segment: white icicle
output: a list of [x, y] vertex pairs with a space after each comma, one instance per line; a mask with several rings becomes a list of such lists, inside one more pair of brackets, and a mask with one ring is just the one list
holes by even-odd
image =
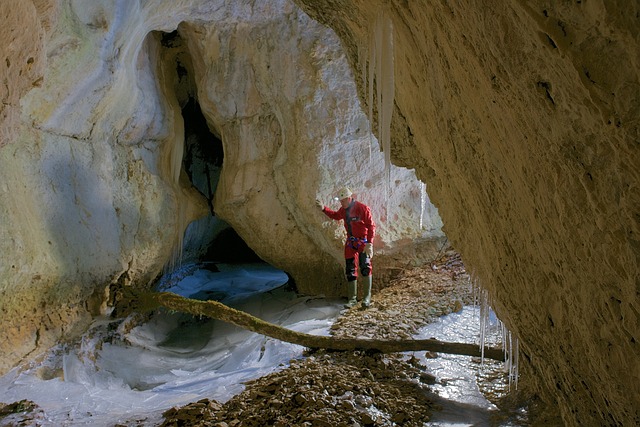
[[511, 384], [512, 376], [511, 378], [512, 364], [512, 354], [511, 350], [512, 346], [511, 334], [507, 332], [507, 341], [505, 341], [503, 345], [508, 352], [508, 357], [506, 360], [506, 368], [508, 375], [508, 381], [509, 389], [511, 388]]
[[373, 105], [374, 83], [375, 65], [377, 60], [376, 55], [377, 51], [375, 43], [375, 32], [371, 31], [369, 38], [369, 54], [368, 79], [368, 90], [367, 94], [368, 106], [369, 131], [370, 143], [370, 148], [373, 143], [372, 133], [373, 135]]
[[[360, 70], [362, 74], [362, 86], [364, 93], [364, 98], [367, 100], [373, 90], [368, 88], [367, 77], [368, 73], [367, 60], [368, 55], [366, 46], [358, 46], [358, 61]], [[369, 164], [372, 165], [372, 156], [373, 136], [371, 130], [371, 119], [372, 113], [370, 110], [368, 115], [369, 123]], [[371, 111], [371, 102], [369, 102], [369, 108]]]
[[[498, 318], [496, 326], [501, 328], [501, 336], [504, 354], [505, 364], [505, 371], [508, 376], [508, 384], [510, 389], [512, 385], [517, 389], [518, 378], [519, 374], [518, 370], [519, 344], [518, 338], [513, 335], [504, 324]], [[489, 316], [492, 311], [491, 306], [491, 302], [488, 291], [482, 288], [474, 274], [472, 272], [472, 285], [475, 304], [479, 305], [479, 337], [481, 353], [481, 364], [484, 364], [484, 350], [487, 334], [487, 330], [490, 326]]]
[[483, 290], [480, 295], [481, 298], [480, 303], [480, 336], [481, 358], [481, 364], [484, 364], [484, 352], [486, 337], [486, 332], [489, 314], [489, 309], [488, 296], [487, 292]]
[[426, 205], [426, 187], [425, 183], [421, 182], [420, 183], [420, 194], [421, 198], [420, 205], [421, 209], [420, 213], [419, 226], [419, 230], [422, 231], [423, 229], [423, 222]]
[[375, 79], [375, 94], [378, 116], [378, 137], [384, 153], [385, 163], [385, 174], [387, 182], [386, 188], [387, 216], [389, 216], [389, 206], [391, 175], [390, 170], [390, 135], [391, 119], [394, 107], [395, 86], [394, 75], [393, 23], [388, 15], [381, 11], [377, 15], [369, 36], [369, 91], [368, 95], [369, 107], [369, 121], [371, 127], [373, 122], [373, 101], [374, 95], [373, 84]]
[[388, 182], [390, 185], [390, 143], [391, 121], [393, 111], [395, 91], [394, 70], [393, 26], [391, 19], [382, 17], [383, 32], [382, 61], [382, 84], [381, 90], [382, 94], [381, 115], [382, 129], [381, 133], [385, 156], [385, 165]]
[[517, 391], [518, 387], [518, 378], [519, 374], [518, 369], [518, 361], [519, 357], [518, 356], [520, 353], [520, 342], [516, 336], [515, 342], [515, 346], [511, 349], [513, 356], [514, 361], [513, 366], [513, 382], [516, 389]]

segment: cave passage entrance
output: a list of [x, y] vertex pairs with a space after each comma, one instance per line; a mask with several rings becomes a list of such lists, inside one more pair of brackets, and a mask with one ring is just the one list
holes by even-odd
[[[207, 201], [210, 214], [189, 224], [185, 230], [179, 264], [201, 264], [214, 271], [219, 271], [217, 264], [268, 264], [263, 261], [228, 223], [216, 216], [213, 202], [224, 161], [223, 145], [219, 133], [206, 117], [199, 103], [191, 56], [186, 43], [178, 30], [169, 33], [157, 31], [155, 35], [161, 46], [162, 66], [172, 78], [173, 88], [178, 103], [180, 107], [184, 125], [184, 147], [182, 163], [182, 171], [188, 178], [192, 186], [199, 191]], [[274, 267], [269, 266], [271, 271]]]
[[[241, 263], [252, 263], [263, 262], [260, 258], [246, 243], [229, 224], [216, 217], [213, 202], [223, 163], [224, 154], [221, 139], [210, 130], [206, 119], [195, 97], [190, 97], [187, 102], [182, 108], [182, 115], [184, 123], [185, 141], [183, 160], [182, 166], [192, 185], [207, 199], [210, 216], [202, 220], [205, 224], [192, 232], [210, 236], [201, 243], [202, 247], [196, 250], [198, 260], [208, 262]], [[183, 248], [184, 253], [191, 253], [193, 248]], [[198, 239], [185, 239], [185, 243], [193, 242]], [[206, 227], [210, 230], [201, 230]]]

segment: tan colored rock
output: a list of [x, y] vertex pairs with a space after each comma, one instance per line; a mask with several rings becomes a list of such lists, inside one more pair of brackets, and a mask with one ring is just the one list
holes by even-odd
[[0, 86], [0, 147], [11, 142], [15, 139], [19, 122], [20, 108], [19, 104], [20, 100], [29, 90], [42, 84], [43, 74], [46, 63], [44, 52], [44, 31], [41, 20], [48, 19], [46, 12], [39, 14], [36, 5], [29, 1], [8, 0], [2, 3], [2, 20], [3, 24], [0, 29], [1, 50], [0, 78], [2, 82]]
[[[413, 239], [440, 235], [440, 219], [412, 171], [393, 166], [387, 179], [383, 157], [376, 138], [370, 135], [367, 120], [358, 101], [353, 77], [336, 35], [306, 17], [289, 2], [274, 2], [283, 8], [274, 12], [272, 3], [256, 7], [238, 17], [234, 9], [228, 9], [216, 23], [184, 23], [178, 31], [188, 45], [198, 87], [198, 99], [214, 133], [221, 135], [225, 154], [223, 168], [215, 198], [215, 213], [229, 223], [262, 258], [291, 274], [302, 293], [344, 294], [343, 226], [327, 219], [315, 205], [315, 198], [337, 209], [338, 203], [330, 201], [339, 187], [349, 184], [357, 194], [357, 198], [371, 206], [379, 230], [374, 246], [382, 266], [397, 251], [416, 259]], [[437, 247], [431, 242], [431, 253]]]
[[[637, 3], [585, 2], [515, 2], [440, 3], [347, 1], [337, 3], [299, 0], [311, 15], [338, 31], [357, 76], [361, 76], [358, 47], [366, 46], [378, 12], [383, 11], [393, 24], [395, 67], [395, 107], [392, 125], [394, 163], [414, 168], [426, 183], [445, 224], [444, 230], [484, 288], [488, 289], [499, 316], [520, 339], [523, 360], [532, 364], [534, 376], [540, 379], [540, 388], [551, 402], [560, 406], [567, 425], [635, 425], [640, 417], [640, 301], [638, 297], [640, 184], [639, 153], [640, 40]], [[365, 101], [363, 84], [359, 81], [359, 92]]]
[[[215, 207], [261, 257], [290, 272], [304, 291], [341, 293], [340, 225], [324, 220], [313, 204], [317, 196], [327, 202], [337, 186], [347, 183], [373, 208], [380, 224], [378, 265], [405, 258], [424, 231], [417, 227], [417, 181], [400, 169], [392, 170], [391, 197], [387, 202], [383, 160], [378, 156], [367, 169], [370, 143], [365, 112], [369, 106], [362, 65], [366, 63], [371, 31], [381, 10], [393, 25], [395, 103], [391, 122], [390, 155], [396, 165], [416, 169], [444, 219], [445, 231], [479, 281], [489, 292], [500, 317], [519, 338], [523, 355], [545, 396], [561, 407], [566, 424], [634, 424], [640, 416], [640, 322], [638, 296], [639, 128], [640, 96], [638, 6], [635, 2], [477, 2], [472, 4], [362, 1], [323, 2], [298, 0], [311, 15], [335, 30], [342, 43], [288, 2], [236, 3], [228, 9], [210, 1], [104, 2], [3, 1], [3, 57], [0, 117], [0, 315], [0, 372], [58, 340], [81, 332], [94, 314], [105, 312], [109, 283], [146, 284], [160, 272], [189, 222], [207, 212], [203, 199], [192, 191], [180, 172], [183, 129], [175, 74], [154, 31], [179, 31], [188, 42], [197, 81], [198, 98], [214, 131], [224, 139], [225, 164]], [[391, 117], [375, 105], [374, 127]], [[392, 76], [378, 74], [381, 90]], [[352, 77], [356, 81], [362, 109], [355, 98]], [[353, 172], [353, 162], [370, 176]]]
[[153, 79], [159, 67], [154, 58], [154, 40], [146, 40], [146, 33], [133, 37], [117, 25], [127, 24], [114, 19], [127, 11], [107, 11], [97, 4], [78, 16], [75, 3], [69, 7], [38, 2], [36, 8], [28, 2], [20, 2], [19, 13], [4, 27], [25, 29], [26, 11], [47, 13], [33, 18], [33, 32], [44, 47], [26, 38], [15, 54], [19, 58], [31, 49], [43, 50], [37, 58], [48, 60], [46, 65], [34, 62], [44, 77], [38, 85], [31, 85], [32, 75], [22, 70], [12, 77], [22, 116], [20, 122], [2, 126], [13, 138], [0, 149], [0, 242], [0, 311], [2, 318], [0, 337], [0, 373], [28, 355], [34, 356], [56, 342], [81, 333], [94, 315], [107, 314], [111, 283], [146, 285], [160, 273], [188, 222], [207, 211], [203, 200], [188, 186], [179, 183], [175, 173], [174, 147], [181, 147], [176, 135], [180, 128], [169, 115], [172, 100], [164, 98]]
[[[408, 252], [415, 263], [423, 258], [411, 241], [418, 237], [430, 256], [437, 246], [428, 238], [442, 236], [439, 218], [413, 171], [392, 167], [389, 182], [376, 139], [369, 134], [367, 120], [360, 107], [350, 69], [336, 34], [312, 21], [288, 0], [257, 5], [249, 1], [230, 8], [223, 1], [147, 2], [24, 2], [7, 16], [7, 38], [13, 41], [10, 28], [34, 28], [16, 38], [10, 59], [18, 65], [32, 49], [34, 60], [31, 72], [12, 67], [5, 71], [11, 91], [3, 96], [12, 112], [1, 130], [12, 136], [0, 151], [0, 252], [1, 372], [58, 341], [82, 332], [93, 316], [108, 313], [114, 298], [111, 285], [149, 286], [166, 264], [172, 264], [188, 223], [208, 213], [204, 198], [193, 189], [182, 169], [184, 125], [180, 110], [188, 96], [197, 96], [213, 131], [222, 138], [225, 151], [224, 167], [216, 196], [216, 213], [231, 224], [259, 256], [292, 274], [301, 292], [334, 295], [344, 293], [341, 225], [327, 220], [314, 205], [317, 197], [328, 203], [337, 187], [350, 184], [362, 200], [372, 205], [379, 227], [376, 258], [382, 268]], [[176, 30], [188, 44], [194, 88], [180, 80], [176, 68], [176, 52], [163, 44], [163, 34]], [[384, 194], [387, 183], [393, 190], [388, 203]]]

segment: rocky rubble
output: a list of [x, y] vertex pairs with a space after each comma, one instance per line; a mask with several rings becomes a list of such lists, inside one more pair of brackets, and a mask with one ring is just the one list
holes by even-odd
[[0, 403], [0, 426], [22, 427], [31, 426], [42, 426], [45, 418], [44, 411], [36, 404], [32, 401], [26, 399], [8, 404]]
[[465, 305], [473, 303], [471, 284], [470, 279], [458, 254], [452, 252], [448, 252], [429, 266], [404, 270], [383, 289], [373, 296], [371, 306], [366, 310], [356, 307], [345, 312], [332, 326], [333, 335], [352, 338], [387, 339], [409, 339], [418, 329], [440, 316], [458, 311]]
[[206, 400], [185, 406], [179, 410], [172, 409], [165, 413], [166, 420], [163, 426], [178, 426], [183, 425], [229, 427], [238, 426], [341, 426], [374, 425], [385, 426], [398, 425], [423, 425], [417, 420], [428, 420], [432, 405], [425, 394], [426, 382], [433, 381], [432, 377], [423, 375], [419, 366], [380, 354], [368, 354], [364, 352], [347, 352], [331, 353], [319, 352], [300, 360], [292, 360], [289, 368], [247, 383], [246, 390], [226, 403], [215, 413], [211, 408], [218, 404]]

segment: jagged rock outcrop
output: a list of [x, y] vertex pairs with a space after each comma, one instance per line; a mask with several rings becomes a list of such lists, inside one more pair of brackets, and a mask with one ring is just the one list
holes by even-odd
[[[327, 220], [314, 205], [316, 197], [329, 204], [337, 187], [350, 184], [362, 200], [371, 204], [379, 224], [377, 265], [388, 265], [398, 258], [410, 263], [433, 254], [436, 247], [428, 237], [441, 237], [439, 218], [413, 171], [397, 167], [389, 168], [391, 180], [386, 179], [384, 161], [359, 103], [352, 73], [336, 34], [309, 18], [291, 1], [254, 2], [194, 1], [127, 2], [9, 1], [0, 5], [7, 22], [3, 31], [6, 62], [0, 165], [2, 196], [0, 204], [0, 314], [0, 372], [85, 328], [93, 316], [108, 313], [112, 298], [111, 285], [148, 286], [175, 257], [182, 241], [196, 242], [204, 227], [220, 227], [204, 221], [182, 236], [189, 223], [210, 214], [211, 205], [189, 180], [182, 163], [186, 129], [182, 110], [188, 102], [199, 102], [212, 136], [221, 139], [225, 156], [213, 205], [217, 216], [231, 225], [259, 256], [291, 274], [302, 293], [343, 294], [342, 278], [341, 225]], [[391, 185], [391, 197], [386, 201], [386, 185]], [[416, 250], [415, 238], [427, 252]]]

